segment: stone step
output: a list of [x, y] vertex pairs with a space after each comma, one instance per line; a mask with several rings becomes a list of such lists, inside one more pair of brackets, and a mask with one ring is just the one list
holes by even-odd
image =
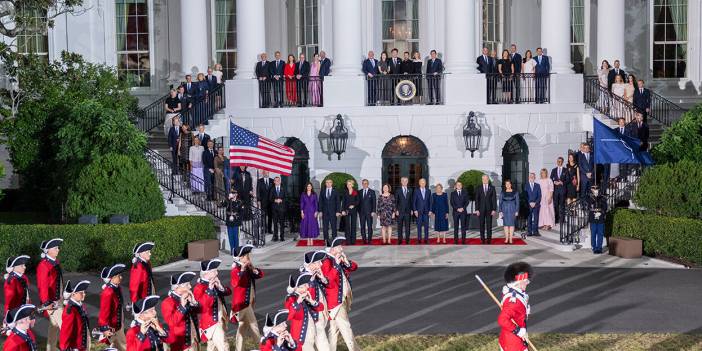
[[573, 252], [577, 247], [574, 245], [561, 244], [560, 239], [560, 233], [556, 231], [552, 230], [538, 230], [541, 236], [535, 237], [527, 237], [526, 242], [532, 241], [545, 246], [550, 247], [556, 250], [564, 252]]

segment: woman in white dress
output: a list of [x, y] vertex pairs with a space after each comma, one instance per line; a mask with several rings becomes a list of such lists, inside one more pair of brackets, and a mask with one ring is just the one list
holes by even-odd
[[522, 80], [521, 85], [521, 89], [526, 93], [525, 102], [534, 102], [535, 100], [534, 91], [535, 93], [535, 70], [536, 62], [533, 58], [532, 50], [527, 50], [524, 55], [521, 71], [524, 74]]
[[189, 160], [191, 167], [191, 176], [190, 180], [191, 186], [193, 193], [202, 193], [204, 190], [204, 184], [202, 156], [204, 149], [199, 138], [194, 136], [193, 140], [193, 144], [189, 150]]
[[222, 84], [222, 76], [223, 78], [222, 65], [218, 63], [214, 65], [214, 69], [213, 74], [216, 78], [218, 84]]
[[627, 82], [624, 96], [626, 101], [632, 104], [633, 104], [633, 98], [637, 80], [636, 81], [636, 77], [632, 74], [628, 74], [627, 78]]
[[599, 110], [605, 113], [609, 113], [609, 98], [607, 90], [608, 90], [608, 77], [610, 69], [610, 66], [607, 60], [603, 60], [600, 69], [597, 70], [598, 81], [601, 88], [597, 104]]
[[[627, 84], [625, 84], [620, 74], [615, 76], [615, 81], [612, 85], [612, 94], [617, 96], [623, 99], [625, 99], [626, 90]], [[612, 100], [613, 111], [611, 111], [614, 118], [627, 117], [625, 111], [627, 106], [619, 100]]]

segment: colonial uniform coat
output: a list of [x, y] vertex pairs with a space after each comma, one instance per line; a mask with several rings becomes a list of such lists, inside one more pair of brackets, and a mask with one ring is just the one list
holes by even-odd
[[88, 315], [82, 304], [78, 304], [72, 300], [68, 300], [68, 303], [63, 311], [62, 322], [59, 339], [59, 348], [62, 350], [68, 350], [66, 349], [83, 351], [90, 350], [90, 339], [89, 335], [90, 331]]
[[285, 340], [281, 346], [277, 346], [277, 336], [271, 333], [269, 333], [266, 337], [262, 338], [259, 347], [259, 351], [291, 351], [296, 350], [296, 345], [291, 345]]
[[[215, 288], [209, 289], [209, 282], [199, 279], [193, 290], [193, 294], [199, 305], [199, 316], [198, 314], [200, 339], [204, 342], [208, 342], [208, 350], [212, 348], [212, 345], [222, 343], [219, 337], [224, 337], [224, 332], [226, 317], [226, 309], [224, 297], [232, 294], [232, 290], [228, 287], [220, 291]], [[221, 346], [228, 348], [229, 346]], [[224, 340], [225, 345], [227, 340]]]
[[506, 287], [503, 289], [502, 310], [498, 318], [498, 324], [501, 329], [499, 337], [499, 342], [500, 346], [503, 351], [527, 351], [528, 347], [524, 340], [517, 335], [520, 328], [526, 329], [526, 323], [530, 308], [528, 301], [528, 295], [524, 292], [519, 291], [513, 288]]
[[232, 323], [238, 323], [238, 328], [236, 338], [237, 351], [241, 350], [243, 346], [243, 332], [256, 339], [261, 338], [253, 308], [255, 304], [255, 281], [262, 278], [265, 273], [258, 268], [255, 272], [249, 268], [244, 268], [240, 263], [235, 261], [232, 267], [230, 284], [232, 288], [232, 298], [231, 319]]
[[339, 332], [341, 334], [349, 350], [357, 350], [359, 349], [354, 340], [353, 333], [351, 329], [348, 313], [351, 305], [352, 297], [350, 278], [350, 272], [355, 271], [358, 267], [356, 262], [352, 261], [347, 265], [342, 263], [338, 263], [334, 257], [330, 256], [323, 261], [322, 272], [327, 281], [325, 290], [327, 306], [331, 323], [328, 340], [332, 351], [336, 350], [336, 346]]
[[324, 311], [324, 305], [318, 303], [310, 304], [307, 300], [297, 303], [298, 294], [292, 293], [287, 296], [285, 302], [285, 307], [288, 311], [288, 322], [290, 326], [290, 333], [297, 344], [297, 351], [307, 350], [314, 351], [314, 346], [316, 338], [316, 333], [315, 322], [321, 317], [320, 312]]
[[181, 303], [181, 298], [173, 292], [170, 292], [168, 296], [162, 301], [161, 306], [162, 313], [165, 323], [169, 328], [168, 338], [164, 341], [169, 345], [171, 351], [179, 351], [186, 350], [193, 346], [197, 346], [197, 338], [199, 333], [198, 328], [197, 310], [199, 306], [193, 306], [188, 303], [185, 307]]
[[21, 305], [30, 303], [29, 292], [29, 280], [26, 275], [14, 272], [10, 272], [7, 277], [4, 283], [4, 296], [5, 300], [3, 316], [12, 309], [20, 307]]
[[138, 320], [134, 320], [131, 327], [126, 334], [127, 344], [127, 351], [164, 351], [163, 341], [168, 337], [168, 332], [164, 329], [166, 331], [166, 335], [160, 335], [157, 331], [150, 327], [145, 334], [140, 331], [141, 322]]
[[27, 330], [26, 333], [22, 332], [15, 328], [13, 328], [5, 341], [3, 345], [3, 351], [37, 351], [38, 347], [36, 342], [36, 338], [34, 334], [31, 330]]
[[47, 306], [53, 303], [57, 303], [57, 309], [52, 311], [45, 311], [43, 315], [49, 319], [49, 325], [47, 335], [47, 351], [51, 351], [56, 350], [56, 346], [59, 338], [59, 333], [62, 323], [63, 306], [61, 297], [63, 288], [62, 270], [58, 259], [53, 259], [47, 256], [42, 258], [37, 266], [36, 275], [39, 300], [41, 307]]
[[133, 303], [150, 295], [155, 294], [155, 290], [153, 282], [151, 263], [137, 258], [133, 264], [130, 271], [130, 281], [129, 283], [130, 299]]
[[123, 327], [124, 319], [123, 310], [124, 302], [120, 287], [109, 283], [104, 285], [100, 297], [100, 309], [98, 319], [98, 330], [104, 332], [110, 330], [115, 334], [109, 340], [105, 338], [99, 341], [109, 345], [111, 342], [117, 348], [121, 350], [126, 349], [126, 338]]

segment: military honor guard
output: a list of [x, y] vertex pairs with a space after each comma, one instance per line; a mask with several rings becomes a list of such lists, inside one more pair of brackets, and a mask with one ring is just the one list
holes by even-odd
[[310, 273], [302, 273], [294, 277], [290, 275], [287, 290], [288, 294], [285, 301], [285, 306], [288, 310], [290, 326], [290, 333], [296, 342], [298, 351], [315, 351], [316, 330], [315, 323], [320, 317], [320, 311], [323, 311], [324, 306], [315, 301], [311, 296], [309, 290], [309, 286], [312, 276]]
[[594, 184], [591, 188], [591, 193], [587, 200], [589, 215], [589, 220], [591, 232], [591, 246], [594, 254], [603, 254], [603, 249], [604, 233], [607, 208], [607, 200], [599, 191], [599, 187]]
[[9, 311], [25, 304], [31, 303], [29, 296], [29, 280], [25, 273], [26, 269], [26, 265], [29, 261], [30, 257], [25, 255], [20, 255], [20, 256], [8, 258], [6, 262], [6, 270], [7, 274], [4, 275], [4, 311], [3, 316], [6, 316]]
[[199, 338], [197, 314], [197, 309], [199, 305], [192, 292], [191, 282], [197, 275], [192, 272], [185, 272], [180, 274], [172, 275], [170, 279], [171, 289], [168, 295], [161, 304], [161, 310], [165, 323], [169, 328], [169, 334], [166, 341], [171, 351], [197, 350]]
[[530, 311], [529, 300], [526, 289], [533, 275], [533, 270], [529, 264], [522, 262], [517, 262], [508, 266], [504, 274], [504, 278], [506, 283], [502, 291], [503, 295], [501, 304], [502, 308], [497, 321], [501, 329], [498, 341], [502, 351], [528, 351], [528, 338], [526, 322]]
[[295, 341], [287, 329], [288, 310], [280, 310], [272, 316], [267, 313], [265, 320], [265, 324], [263, 328], [263, 336], [260, 341], [259, 350], [262, 351], [292, 351], [298, 349]]
[[311, 299], [321, 305], [320, 314], [319, 318], [315, 319], [315, 345], [317, 350], [321, 351], [330, 349], [326, 328], [329, 320], [329, 314], [326, 301], [325, 292], [328, 281], [324, 276], [322, 272], [322, 262], [327, 256], [326, 251], [321, 250], [319, 251], [312, 251], [305, 253], [303, 266], [299, 268], [301, 273], [310, 273], [312, 276], [309, 284], [309, 292]]
[[64, 290], [64, 302], [65, 306], [62, 316], [62, 323], [59, 338], [59, 350], [68, 350], [85, 351], [90, 350], [91, 342], [90, 336], [91, 334], [87, 312], [83, 305], [86, 295], [86, 291], [91, 282], [84, 280], [73, 284], [69, 279]]
[[199, 305], [199, 326], [200, 338], [202, 342], [207, 342], [207, 350], [229, 351], [229, 346], [225, 334], [226, 330], [227, 314], [225, 297], [232, 294], [232, 290], [228, 287], [224, 287], [218, 277], [218, 268], [221, 263], [220, 259], [211, 259], [213, 260], [201, 261], [201, 267], [200, 278], [193, 290], [194, 296]]
[[2, 351], [37, 351], [38, 347], [36, 341], [36, 337], [31, 329], [35, 323], [36, 306], [29, 304], [24, 304], [8, 311], [3, 321], [8, 331], [7, 338], [4, 342]]
[[236, 351], [243, 350], [244, 334], [257, 340], [261, 338], [254, 313], [255, 297], [255, 281], [264, 277], [264, 272], [253, 265], [250, 255], [253, 245], [245, 245], [234, 248], [234, 261], [232, 266], [230, 283], [232, 292], [232, 298], [231, 319], [232, 323], [238, 323], [238, 327], [236, 337]]
[[156, 308], [160, 297], [156, 295], [151, 295], [134, 302], [132, 309], [134, 319], [126, 335], [127, 343], [127, 350], [132, 351], [164, 351], [164, 341], [168, 336], [168, 330], [161, 326], [158, 320]]
[[123, 328], [124, 324], [124, 301], [121, 289], [121, 283], [123, 279], [122, 274], [126, 269], [125, 264], [116, 264], [109, 267], [104, 267], [101, 272], [101, 278], [104, 282], [100, 296], [100, 311], [99, 309], [97, 332], [99, 332], [98, 342], [110, 345], [121, 351], [126, 351], [126, 336]]
[[151, 251], [155, 245], [153, 242], [146, 242], [135, 245], [133, 251], [134, 257], [132, 260], [132, 266], [130, 272], [130, 280], [129, 285], [130, 299], [132, 303], [155, 294], [155, 289], [153, 281], [152, 269], [150, 261]]
[[355, 342], [348, 314], [350, 310], [352, 299], [352, 293], [350, 279], [350, 273], [356, 270], [358, 267], [354, 261], [350, 261], [343, 252], [344, 237], [337, 237], [331, 241], [327, 248], [328, 256], [323, 262], [322, 267], [322, 273], [328, 282], [325, 289], [327, 305], [329, 311], [330, 327], [328, 339], [330, 346], [330, 350], [335, 351], [339, 332], [346, 343], [348, 350], [361, 350]]
[[62, 270], [58, 258], [58, 256], [63, 239], [59, 238], [55, 238], [41, 242], [40, 249], [42, 250], [41, 259], [38, 264], [36, 271], [37, 284], [40, 306], [44, 311], [44, 316], [49, 319], [49, 323], [47, 335], [47, 351], [56, 351], [59, 340], [59, 331], [61, 327], [63, 311], [62, 295], [63, 285]]

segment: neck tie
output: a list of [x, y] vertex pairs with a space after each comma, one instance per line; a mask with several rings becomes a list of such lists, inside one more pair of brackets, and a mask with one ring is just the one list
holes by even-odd
[[367, 193], [367, 189], [364, 189], [364, 195], [362, 196], [366, 197]]
[[407, 190], [404, 186], [403, 188], [403, 194], [406, 198], [407, 192]]
[[327, 198], [330, 198], [331, 190], [329, 187], [327, 190]]
[[558, 173], [557, 171], [558, 175], [559, 180], [561, 176], [561, 167], [558, 167]]
[[486, 195], [487, 191], [487, 185], [484, 185], [484, 192]]
[[276, 187], [276, 194], [279, 194], [280, 192], [280, 188], [278, 187]]
[[640, 89], [640, 94], [643, 94], [643, 88]]
[[457, 192], [458, 197], [460, 197], [461, 193], [461, 192], [459, 189]]

